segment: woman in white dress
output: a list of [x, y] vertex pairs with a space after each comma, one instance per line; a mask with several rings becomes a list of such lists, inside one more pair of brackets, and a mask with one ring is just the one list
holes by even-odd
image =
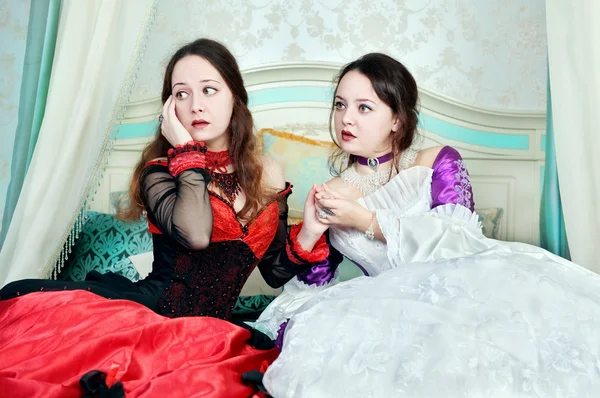
[[[340, 73], [332, 111], [337, 142], [349, 161], [338, 177], [308, 193], [307, 208], [317, 212], [329, 250], [328, 260], [315, 264], [285, 285], [283, 293], [266, 309], [255, 326], [277, 338], [282, 347], [281, 356], [268, 368], [263, 381], [273, 397], [595, 397], [600, 396], [600, 276], [539, 248], [521, 243], [500, 242], [483, 236], [474, 205], [468, 172], [458, 152], [447, 145], [418, 151], [412, 148], [417, 122], [417, 85], [406, 67], [386, 55], [370, 53], [347, 65]], [[363, 270], [366, 276], [336, 284], [335, 271], [344, 254]], [[313, 236], [315, 245], [323, 242], [323, 236]]]

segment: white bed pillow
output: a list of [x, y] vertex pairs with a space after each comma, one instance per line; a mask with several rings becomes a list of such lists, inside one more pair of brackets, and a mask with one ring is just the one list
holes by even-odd
[[152, 251], [130, 256], [128, 258], [134, 266], [140, 275], [140, 279], [144, 278], [150, 273], [152, 269], [153, 257], [153, 252]]

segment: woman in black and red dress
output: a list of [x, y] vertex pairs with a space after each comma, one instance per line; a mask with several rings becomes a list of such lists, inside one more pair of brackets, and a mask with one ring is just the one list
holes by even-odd
[[287, 198], [291, 192], [291, 185], [285, 182], [282, 169], [276, 162], [259, 154], [241, 74], [234, 58], [223, 45], [207, 39], [199, 39], [179, 49], [167, 66], [162, 93], [163, 109], [160, 128], [155, 138], [145, 149], [135, 170], [130, 191], [131, 207], [121, 215], [137, 220], [144, 210], [153, 236], [154, 258], [152, 273], [136, 284], [117, 274], [92, 272], [81, 282], [26, 280], [11, 283], [0, 291], [0, 396], [80, 396], [80, 377], [93, 368], [101, 372], [85, 376], [83, 383], [97, 385], [100, 377], [104, 390], [116, 382], [129, 396], [250, 396], [254, 390], [240, 381], [243, 372], [263, 368], [278, 355], [276, 350], [259, 350], [247, 344], [252, 332], [227, 321], [245, 282], [256, 265], [269, 286], [279, 287], [303, 270], [332, 260], [338, 253], [332, 253], [321, 234], [314, 208], [314, 190], [308, 196], [305, 223], [287, 232]]

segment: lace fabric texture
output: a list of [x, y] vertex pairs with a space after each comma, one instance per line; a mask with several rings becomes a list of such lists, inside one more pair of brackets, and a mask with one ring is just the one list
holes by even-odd
[[[388, 168], [383, 168], [373, 173], [364, 175], [358, 173], [355, 168], [355, 163], [342, 172], [340, 176], [347, 184], [356, 188], [364, 195], [370, 195], [393, 178], [399, 171], [394, 167]], [[418, 153], [414, 148], [409, 148], [400, 155], [399, 168], [400, 171], [408, 169], [412, 163], [416, 160]]]

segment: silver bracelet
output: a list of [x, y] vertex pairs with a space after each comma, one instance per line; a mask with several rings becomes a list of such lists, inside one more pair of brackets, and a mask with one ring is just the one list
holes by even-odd
[[365, 236], [370, 240], [374, 240], [375, 238], [374, 230], [373, 227], [376, 214], [375, 212], [372, 212], [372, 215], [370, 223], [368, 228], [365, 232]]

